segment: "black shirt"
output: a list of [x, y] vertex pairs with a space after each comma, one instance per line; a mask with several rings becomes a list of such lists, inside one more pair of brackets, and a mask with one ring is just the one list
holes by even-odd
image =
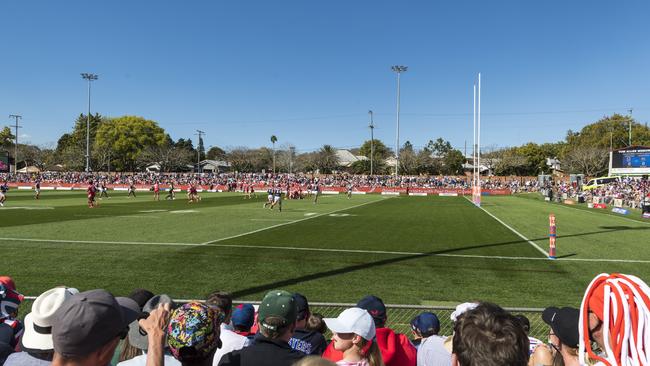
[[322, 355], [327, 346], [327, 342], [322, 334], [318, 332], [305, 330], [306, 329], [296, 329], [294, 334], [289, 342], [289, 346], [295, 350], [302, 352], [308, 355]]
[[305, 354], [292, 349], [287, 342], [276, 339], [271, 339], [264, 337], [260, 334], [256, 338], [255, 344], [248, 347], [225, 354], [221, 359], [218, 365], [221, 366], [290, 366], [305, 356]]

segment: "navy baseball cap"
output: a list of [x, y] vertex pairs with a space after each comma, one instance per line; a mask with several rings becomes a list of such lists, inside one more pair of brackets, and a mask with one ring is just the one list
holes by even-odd
[[382, 299], [373, 295], [368, 295], [359, 301], [356, 306], [357, 307], [367, 310], [373, 318], [376, 326], [383, 325], [387, 318], [386, 313], [386, 308]]
[[232, 313], [231, 319], [233, 326], [238, 326], [246, 328], [250, 328], [253, 326], [255, 318], [255, 310], [252, 304], [240, 304], [235, 306]]
[[411, 328], [418, 333], [424, 337], [427, 337], [432, 335], [437, 334], [440, 328], [440, 323], [438, 318], [436, 314], [429, 312], [424, 312], [412, 319], [411, 324]]
[[293, 297], [296, 302], [297, 309], [298, 313], [297, 316], [297, 320], [302, 320], [306, 318], [309, 314], [309, 307], [308, 302], [305, 296], [299, 293], [295, 293], [294, 292]]

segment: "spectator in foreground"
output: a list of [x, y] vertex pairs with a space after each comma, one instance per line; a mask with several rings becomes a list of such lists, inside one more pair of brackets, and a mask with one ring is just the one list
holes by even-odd
[[438, 335], [440, 328], [440, 323], [438, 317], [434, 314], [430, 312], [424, 312], [415, 317], [411, 322], [412, 332], [420, 339], [419, 347], [417, 353], [417, 366], [451, 366], [451, 354], [444, 348], [444, 342], [446, 338]]
[[293, 296], [297, 306], [297, 313], [296, 328], [293, 336], [289, 341], [290, 347], [306, 354], [307, 355], [322, 355], [322, 354], [327, 346], [327, 342], [322, 334], [318, 332], [306, 329], [307, 323], [310, 316], [311, 315], [308, 302], [305, 296], [296, 292]]
[[537, 346], [528, 365], [571, 366], [580, 366], [578, 352], [579, 334], [578, 330], [579, 318], [579, 310], [574, 308], [566, 307], [562, 308], [550, 307], [545, 309], [542, 315], [542, 320], [550, 326], [549, 339], [549, 345], [542, 344]]
[[[145, 366], [147, 363], [147, 357], [149, 341], [148, 336], [140, 324], [138, 320], [129, 324], [128, 338], [128, 343], [138, 351], [138, 354], [131, 358], [118, 363], [117, 366]], [[143, 310], [144, 314], [140, 317], [146, 319], [148, 314], [152, 313], [156, 309], [162, 305], [167, 304], [171, 310], [175, 305], [173, 301], [168, 295], [162, 294], [151, 297], [144, 305]], [[171, 354], [167, 345], [166, 334], [163, 343], [164, 350], [163, 359], [164, 365], [169, 366], [181, 366], [180, 362], [175, 359]]]
[[253, 340], [254, 334], [250, 331], [253, 325], [255, 320], [255, 310], [252, 304], [238, 304], [233, 310], [231, 320], [235, 333], [248, 338], [249, 340]]
[[475, 308], [464, 313], [456, 322], [453, 341], [452, 366], [526, 366], [529, 358], [529, 340], [517, 319], [497, 305], [490, 303], [482, 302]]
[[544, 343], [540, 340], [536, 338], [530, 336], [530, 323], [529, 319], [525, 316], [521, 314], [517, 314], [519, 315], [515, 315], [515, 317], [520, 323], [528, 337], [529, 341], [529, 354], [532, 355], [532, 354], [537, 347], [538, 346], [543, 344]]
[[384, 366], [380, 350], [375, 340], [376, 332], [374, 321], [370, 315], [366, 310], [357, 307], [344, 310], [337, 318], [325, 318], [324, 320], [328, 327], [333, 333], [332, 344], [334, 349], [342, 353], [344, 357], [335, 364], [341, 366]]
[[126, 337], [128, 330], [128, 325], [138, 317], [140, 310], [136, 302], [128, 298], [116, 298], [105, 290], [91, 290], [74, 295], [64, 302], [55, 313], [52, 328], [52, 336], [54, 351], [52, 366], [74, 365], [87, 366], [105, 365], [109, 363], [120, 339]]
[[[650, 351], [650, 336], [638, 337], [639, 334], [647, 334], [650, 326], [650, 289], [647, 284], [636, 276], [620, 274], [610, 274], [603, 273], [596, 276], [588, 286], [582, 301], [580, 310], [579, 339], [579, 355], [581, 364], [585, 363], [585, 350], [590, 358], [598, 361], [597, 365], [615, 365], [648, 364], [647, 356]], [[597, 355], [591, 347], [592, 340], [598, 344], [603, 353]], [[605, 325], [606, 320], [610, 321]]]
[[217, 366], [223, 355], [232, 351], [241, 349], [249, 345], [250, 341], [247, 337], [237, 334], [231, 324], [232, 308], [232, 297], [228, 292], [216, 291], [209, 295], [206, 301], [206, 305], [217, 308], [223, 317], [220, 327], [220, 337], [222, 345], [215, 353], [213, 360], [213, 365]]
[[336, 364], [328, 360], [322, 358], [318, 356], [307, 356], [295, 363], [293, 366], [336, 366]]
[[6, 366], [33, 365], [50, 365], [53, 358], [54, 352], [51, 330], [55, 312], [61, 307], [66, 300], [73, 296], [73, 293], [64, 287], [58, 287], [47, 291], [36, 298], [32, 305], [31, 312], [27, 314], [24, 320], [25, 324], [25, 331], [21, 338], [21, 352], [14, 353], [10, 355], [4, 364]]
[[0, 327], [7, 327], [12, 329], [13, 337], [10, 343], [11, 348], [15, 348], [24, 330], [23, 324], [18, 319], [18, 309], [24, 298], [24, 296], [18, 292], [17, 292], [15, 284], [12, 278], [8, 276], [0, 276]]
[[291, 293], [280, 290], [271, 290], [263, 299], [258, 312], [258, 323], [260, 332], [251, 346], [224, 355], [218, 366], [289, 366], [304, 357], [303, 353], [291, 349], [288, 343], [294, 333], [297, 314], [296, 302]]
[[168, 344], [173, 355], [184, 366], [211, 366], [214, 356], [215, 351], [222, 346], [220, 339], [220, 323], [223, 318], [223, 314], [217, 309], [197, 302], [191, 302], [183, 305], [172, 312], [167, 329]]
[[[132, 359], [142, 354], [142, 350], [134, 346], [130, 342], [129, 337], [126, 337], [119, 343], [115, 353], [111, 362], [112, 366], [124, 361]], [[134, 300], [142, 310], [145, 304], [155, 295], [147, 289], [137, 288], [132, 291], [128, 297]]]
[[[375, 296], [370, 295], [363, 298], [357, 303], [357, 307], [364, 309], [372, 316], [376, 329], [376, 340], [382, 355], [382, 359], [386, 366], [416, 366], [417, 352], [406, 335], [395, 333], [392, 329], [385, 327], [387, 318], [385, 305], [381, 299]], [[342, 359], [343, 354], [335, 349], [331, 342], [323, 354], [323, 358], [336, 362]]]
[[309, 330], [318, 332], [324, 335], [327, 331], [327, 327], [323, 320], [323, 318], [322, 314], [318, 313], [312, 313], [309, 318], [306, 325], [306, 329]]

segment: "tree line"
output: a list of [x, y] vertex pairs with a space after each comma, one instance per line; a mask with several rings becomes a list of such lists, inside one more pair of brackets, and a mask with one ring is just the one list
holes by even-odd
[[[191, 139], [180, 138], [174, 141], [157, 122], [136, 116], [108, 117], [95, 114], [90, 116], [89, 133], [91, 169], [95, 171], [139, 171], [156, 162], [162, 171], [191, 171], [204, 159], [227, 161], [233, 171], [246, 172], [274, 171], [281, 172], [313, 172], [330, 173], [341, 170], [357, 174], [369, 174], [372, 160], [374, 174], [394, 174], [394, 151], [379, 140], [365, 140], [359, 149], [349, 149], [354, 155], [365, 157], [343, 168], [335, 147], [326, 144], [316, 151], [299, 153], [292, 144], [284, 144], [276, 148], [278, 137], [274, 135], [270, 137], [271, 147], [250, 148], [242, 146], [224, 148], [210, 147], [207, 151], [201, 136], [195, 145]], [[496, 175], [535, 175], [549, 172], [547, 158], [558, 159], [564, 173], [582, 173], [592, 177], [607, 172], [608, 151], [628, 146], [628, 125], [632, 124], [633, 145], [650, 145], [650, 129], [627, 116], [614, 114], [587, 125], [579, 131], [568, 130], [563, 141], [539, 144], [532, 142], [513, 147], [488, 147], [482, 149], [480, 164]], [[62, 135], [58, 140], [56, 147], [46, 148], [24, 143], [18, 145], [18, 166], [34, 165], [43, 170], [58, 166], [70, 171], [81, 171], [85, 169], [87, 115], [81, 114], [75, 121], [71, 131]], [[399, 149], [399, 174], [455, 175], [464, 173], [464, 164], [472, 161], [442, 137], [428, 142], [423, 148], [417, 149], [408, 140]], [[15, 137], [8, 126], [0, 130], [0, 150], [5, 150], [13, 158]], [[386, 161], [392, 158], [390, 166]]]

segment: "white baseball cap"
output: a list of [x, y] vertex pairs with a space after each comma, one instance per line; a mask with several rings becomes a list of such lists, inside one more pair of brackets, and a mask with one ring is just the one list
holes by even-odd
[[375, 326], [372, 316], [365, 310], [357, 307], [353, 307], [345, 310], [336, 318], [325, 318], [323, 319], [330, 330], [336, 333], [353, 333], [358, 335], [367, 340], [372, 340], [375, 336], [376, 333]]

